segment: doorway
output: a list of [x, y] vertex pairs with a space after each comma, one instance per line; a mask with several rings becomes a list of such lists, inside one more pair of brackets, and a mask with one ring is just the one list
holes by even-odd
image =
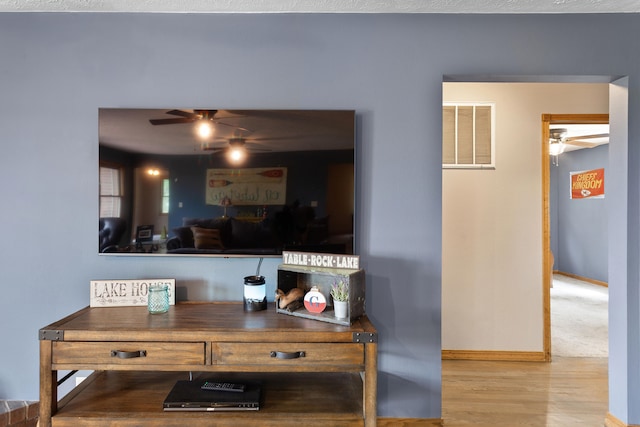
[[[443, 359], [508, 360], [523, 360], [523, 353], [485, 352], [472, 351], [462, 352], [450, 346], [454, 344], [460, 348], [471, 347], [498, 348], [497, 344], [507, 343], [512, 349], [518, 339], [498, 328], [505, 325], [522, 336], [532, 330], [539, 330], [536, 347], [550, 350], [550, 343], [542, 344], [543, 339], [547, 339], [543, 322], [549, 315], [549, 305], [544, 303], [540, 293], [549, 293], [549, 286], [539, 287], [549, 270], [548, 248], [544, 249], [541, 227], [544, 219], [540, 199], [544, 191], [541, 187], [543, 167], [549, 167], [548, 150], [540, 159], [540, 116], [543, 111], [571, 111], [560, 109], [542, 109], [533, 117], [536, 123], [535, 136], [536, 154], [529, 159], [538, 169], [535, 185], [536, 189], [536, 208], [540, 220], [534, 224], [539, 241], [534, 246], [536, 252], [530, 261], [537, 267], [535, 294], [529, 295], [531, 304], [536, 304], [541, 311], [528, 319], [529, 329], [508, 319], [503, 321], [503, 311], [511, 307], [486, 307], [492, 302], [488, 299], [478, 300], [490, 292], [493, 298], [504, 298], [499, 292], [478, 287], [458, 291], [450, 301], [446, 301], [446, 248], [445, 221], [450, 220], [443, 211], [442, 320], [442, 347]], [[628, 277], [630, 273], [630, 263], [627, 236], [630, 230], [629, 223], [629, 144], [628, 140], [629, 102], [628, 77], [614, 79], [606, 76], [594, 77], [567, 76], [556, 80], [559, 84], [576, 82], [605, 83], [607, 90], [610, 131], [612, 143], [609, 150], [609, 171], [607, 175], [608, 195], [608, 273], [609, 307], [615, 307], [609, 314], [609, 347], [608, 374], [610, 383], [615, 385], [628, 376], [629, 366], [624, 363], [627, 353], [629, 324], [627, 316]], [[487, 83], [515, 82], [513, 77], [468, 76], [445, 76], [444, 82]], [[610, 402], [620, 401], [627, 402], [629, 398], [621, 391], [610, 387], [608, 393]], [[518, 82], [527, 84], [547, 80], [524, 75]], [[465, 338], [467, 344], [448, 339], [447, 334], [453, 332], [457, 333], [456, 339]], [[512, 134], [520, 136], [529, 134], [518, 121], [519, 130]], [[445, 352], [451, 347], [456, 354], [445, 357]], [[620, 422], [608, 413], [607, 421]], [[502, 163], [499, 156], [495, 168], [502, 168]], [[445, 183], [443, 175], [443, 210], [444, 206]], [[515, 233], [510, 239], [517, 241], [520, 236]], [[581, 112], [599, 111], [588, 107]], [[469, 269], [464, 264], [460, 269], [467, 273]], [[550, 353], [540, 352], [540, 356], [550, 357]], [[452, 324], [459, 330], [446, 330]], [[478, 307], [486, 310], [478, 316]], [[527, 317], [528, 313], [516, 313], [521, 317]], [[483, 249], [493, 242], [487, 241]], [[518, 109], [522, 110], [523, 106], [518, 104]], [[445, 96], [442, 101], [450, 101]], [[468, 193], [473, 197], [478, 197], [473, 193]], [[451, 306], [455, 309], [447, 313]], [[543, 357], [534, 360], [543, 361]], [[491, 100], [486, 96], [484, 101]], [[537, 99], [543, 96], [538, 94]]]
[[[543, 170], [540, 161], [540, 117], [544, 111], [567, 111], [580, 113], [608, 111], [609, 84], [562, 82], [510, 82], [496, 81], [464, 82], [453, 80], [443, 84], [443, 102], [460, 104], [476, 102], [495, 103], [495, 165], [491, 167], [463, 167], [443, 169], [442, 357], [448, 359], [543, 361], [549, 358], [542, 340], [546, 339], [543, 324], [549, 315], [548, 296], [542, 297], [543, 269], [548, 272], [549, 264], [543, 254], [542, 226], [544, 217], [541, 207]], [[544, 167], [548, 170], [548, 152], [546, 150]]]
[[[567, 141], [574, 141], [574, 148], [578, 149], [582, 148], [587, 149], [593, 148], [601, 142], [604, 135], [600, 130], [591, 132], [585, 131], [590, 138], [579, 139], [575, 136], [567, 136], [566, 128], [582, 125], [586, 127], [598, 125], [609, 125], [609, 114], [542, 114], [542, 165], [543, 187], [543, 288], [544, 337], [543, 341], [545, 360], [550, 362], [552, 357], [551, 292], [553, 281], [554, 259], [551, 242], [551, 211], [550, 188], [551, 179], [550, 144], [551, 139], [554, 143], [561, 143], [560, 140]], [[561, 154], [555, 156], [555, 162], [561, 161]], [[565, 130], [561, 136], [559, 131]], [[568, 177], [564, 176], [559, 179], [565, 179]], [[608, 130], [606, 137], [608, 141]]]
[[168, 226], [169, 188], [169, 171], [165, 169], [161, 169], [153, 167], [136, 167], [133, 173], [133, 210], [134, 214], [132, 220], [131, 237], [130, 241], [136, 238], [136, 230], [138, 226], [153, 225], [152, 233], [156, 235], [166, 234]]

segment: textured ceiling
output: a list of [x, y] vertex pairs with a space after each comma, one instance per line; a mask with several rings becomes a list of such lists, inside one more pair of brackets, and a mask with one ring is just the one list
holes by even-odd
[[35, 11], [68, 12], [77, 11], [94, 12], [206, 12], [229, 13], [233, 12], [246, 13], [351, 13], [635, 13], [640, 12], [640, 1], [636, 0], [134, 0], [0, 0], [0, 12], [23, 11]]

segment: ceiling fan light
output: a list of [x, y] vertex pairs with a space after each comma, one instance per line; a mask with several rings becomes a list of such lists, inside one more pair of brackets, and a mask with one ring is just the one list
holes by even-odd
[[559, 141], [555, 140], [551, 140], [549, 146], [549, 155], [556, 156], [562, 153], [564, 153], [563, 152], [565, 148], [565, 144]]
[[227, 158], [231, 164], [239, 164], [243, 162], [245, 160], [246, 156], [246, 151], [241, 147], [232, 147], [228, 150], [227, 154]]
[[206, 139], [210, 137], [213, 133], [213, 127], [211, 121], [206, 119], [202, 119], [197, 122], [196, 127], [196, 132], [199, 137], [203, 139]]

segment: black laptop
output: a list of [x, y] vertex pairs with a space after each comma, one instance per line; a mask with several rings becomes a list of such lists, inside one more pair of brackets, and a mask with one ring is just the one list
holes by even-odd
[[244, 392], [215, 391], [211, 390], [202, 390], [201, 387], [207, 381], [198, 379], [191, 381], [181, 380], [176, 383], [163, 402], [163, 411], [256, 411], [260, 409], [260, 388], [259, 384], [254, 384], [246, 383]]

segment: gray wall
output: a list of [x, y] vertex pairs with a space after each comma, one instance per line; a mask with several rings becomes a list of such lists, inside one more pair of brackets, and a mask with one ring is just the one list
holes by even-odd
[[[88, 281], [108, 278], [173, 277], [189, 288], [206, 289], [212, 300], [241, 299], [240, 278], [255, 270], [257, 260], [215, 259], [128, 259], [98, 256], [95, 252], [97, 205], [97, 112], [99, 107], [221, 106], [227, 108], [355, 108], [358, 112], [358, 249], [367, 273], [367, 311], [380, 332], [379, 415], [394, 417], [439, 417], [441, 412], [440, 345], [441, 213], [441, 83], [444, 75], [610, 76], [629, 75], [629, 115], [636, 118], [640, 104], [638, 95], [640, 15], [571, 16], [413, 15], [330, 15], [50, 14], [0, 14], [0, 185], [3, 204], [0, 215], [3, 232], [0, 313], [5, 339], [0, 357], [0, 398], [36, 399], [38, 387], [38, 328], [88, 304]], [[624, 315], [612, 319], [610, 412], [625, 422], [640, 423], [640, 377], [631, 362], [640, 356], [637, 262], [626, 264], [626, 254], [638, 255], [638, 195], [627, 190], [627, 179], [638, 180], [638, 144], [622, 144], [609, 154], [619, 163], [610, 180], [618, 186], [612, 195], [616, 212], [610, 217], [617, 243], [610, 269], [618, 269], [610, 288], [612, 304], [625, 304]], [[277, 260], [268, 260], [261, 267], [273, 287]], [[640, 135], [640, 120], [629, 120], [629, 140], [636, 141]], [[627, 107], [622, 106], [612, 122], [625, 124]], [[621, 142], [627, 134], [620, 128]]]
[[[550, 185], [555, 195], [551, 198], [551, 206], [552, 215], [551, 228], [552, 238], [556, 243], [554, 250], [555, 270], [605, 282], [608, 282], [608, 236], [606, 195], [601, 199], [570, 199], [570, 173], [574, 172], [601, 168], [605, 168], [605, 175], [608, 171], [608, 146], [604, 145], [595, 148], [572, 151], [560, 155], [558, 167], [551, 165], [552, 171]], [[607, 188], [607, 181], [605, 176], [605, 192]]]

